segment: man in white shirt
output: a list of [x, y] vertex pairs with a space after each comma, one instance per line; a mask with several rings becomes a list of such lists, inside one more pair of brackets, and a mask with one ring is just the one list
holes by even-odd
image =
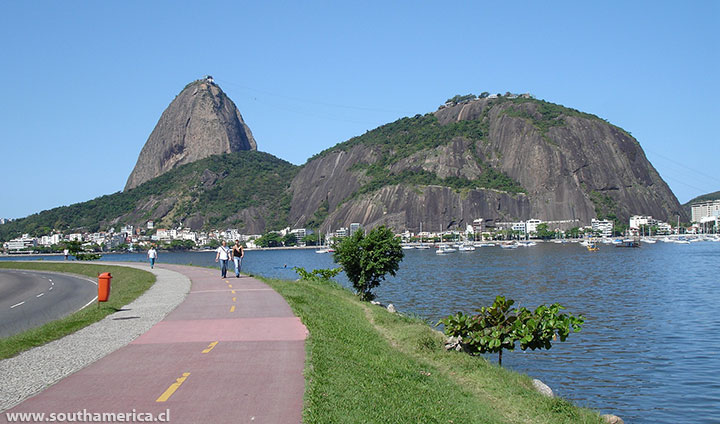
[[215, 262], [221, 261], [221, 278], [226, 278], [227, 269], [228, 267], [228, 263], [230, 256], [230, 249], [226, 245], [226, 241], [222, 240], [222, 245], [215, 251], [217, 252]]

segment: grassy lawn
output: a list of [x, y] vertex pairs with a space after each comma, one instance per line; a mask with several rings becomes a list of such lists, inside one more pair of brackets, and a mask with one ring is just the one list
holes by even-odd
[[110, 272], [112, 276], [111, 289], [111, 294], [108, 302], [101, 303], [99, 308], [94, 304], [66, 317], [41, 326], [0, 340], [0, 359], [9, 358], [29, 349], [63, 337], [102, 319], [130, 303], [151, 287], [155, 280], [155, 276], [149, 272], [121, 266], [71, 263], [12, 262], [1, 261], [0, 268], [15, 269], [25, 269], [69, 273], [87, 276], [96, 280], [99, 273]]
[[306, 384], [303, 423], [598, 423], [602, 422], [597, 412], [577, 407], [559, 398], [547, 398], [533, 391], [530, 377], [495, 366], [482, 358], [443, 350], [444, 337], [420, 320], [389, 313], [383, 308], [361, 302], [349, 291], [332, 282], [289, 281], [262, 279], [282, 294], [311, 333], [307, 341]]

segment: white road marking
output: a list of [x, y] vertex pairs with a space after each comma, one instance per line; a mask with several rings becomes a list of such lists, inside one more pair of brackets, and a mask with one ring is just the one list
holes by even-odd
[[25, 303], [25, 301], [24, 301], [22, 302], [21, 302], [11, 306], [10, 308], [12, 309]]
[[49, 290], [53, 290], [53, 289], [52, 285], [49, 289]]
[[52, 279], [47, 279], [51, 282], [52, 282]]
[[38, 298], [44, 295], [46, 293], [41, 293], [35, 296], [37, 297]]

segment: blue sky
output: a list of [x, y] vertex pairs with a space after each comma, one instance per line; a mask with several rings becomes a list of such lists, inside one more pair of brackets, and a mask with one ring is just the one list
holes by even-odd
[[2, 155], [2, 183], [0, 191], [0, 217], [15, 218], [122, 190], [140, 151], [164, 109], [186, 84], [209, 73], [236, 104], [258, 142], [258, 149], [300, 165], [317, 152], [399, 118], [432, 111], [454, 94], [489, 92], [530, 92], [536, 97], [595, 114], [631, 132], [681, 202], [720, 189], [718, 132], [720, 39], [717, 29], [720, 1], [499, 2], [230, 2], [134, 1], [112, 2], [7, 1], [0, 3], [0, 79], [5, 83], [0, 100], [0, 151]]

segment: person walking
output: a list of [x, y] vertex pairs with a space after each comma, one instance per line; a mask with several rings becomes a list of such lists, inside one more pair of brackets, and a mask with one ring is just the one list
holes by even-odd
[[69, 251], [66, 247], [63, 251], [64, 257], [66, 261], [68, 260], [69, 252]]
[[158, 257], [157, 249], [156, 251], [155, 245], [151, 245], [151, 248], [148, 250], [147, 255], [150, 262], [151, 269], [155, 268], [154, 267], [154, 263]]
[[241, 265], [242, 263], [242, 259], [244, 255], [244, 250], [242, 246], [239, 242], [239, 240], [236, 240], [231, 252], [231, 257], [234, 263], [236, 278], [239, 278]]
[[226, 278], [228, 263], [230, 256], [230, 250], [227, 246], [225, 241], [223, 240], [221, 246], [217, 248], [216, 252], [217, 252], [215, 260], [215, 262], [221, 261], [221, 278]]

